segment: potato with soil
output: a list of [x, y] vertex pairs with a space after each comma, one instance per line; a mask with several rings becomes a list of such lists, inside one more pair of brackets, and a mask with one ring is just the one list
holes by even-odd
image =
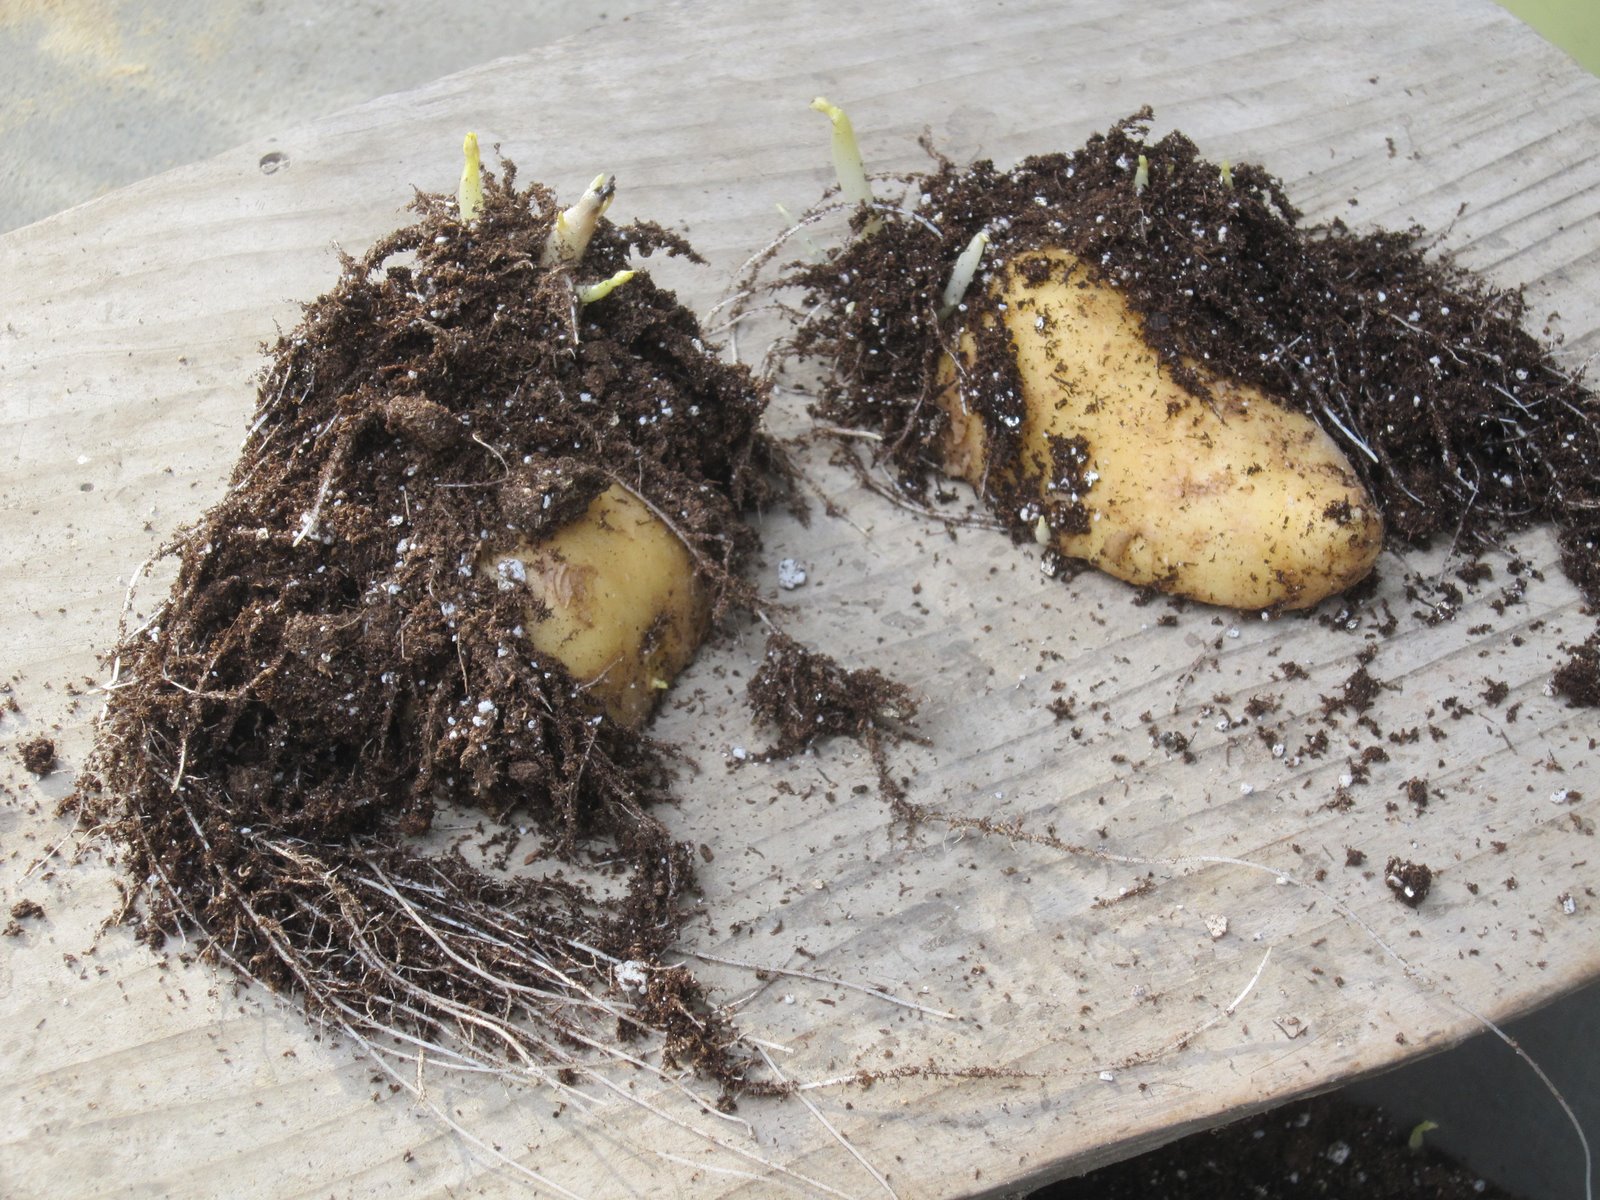
[[1036, 493], [1038, 503], [1018, 509], [1023, 519], [1035, 512], [1035, 538], [1068, 558], [1084, 560], [1118, 578], [1217, 605], [1245, 608], [1306, 607], [1357, 582], [1369, 572], [1382, 544], [1382, 528], [1372, 500], [1340, 450], [1314, 421], [1275, 402], [1258, 387], [1210, 375], [1190, 359], [1183, 364], [1203, 384], [1203, 397], [1181, 386], [1150, 347], [1141, 319], [1116, 289], [1097, 280], [1077, 257], [1060, 249], [1023, 252], [999, 269], [972, 317], [993, 334], [1001, 327], [1014, 355], [1021, 400], [1019, 433], [1009, 458], [995, 457], [979, 413], [986, 384], [975, 334], [965, 330], [942, 368], [937, 402], [949, 421], [939, 444], [945, 470], [983, 491], [992, 485]]
[[[1486, 535], [1545, 512], [1576, 537], [1594, 523], [1570, 492], [1574, 478], [1589, 497], [1593, 473], [1582, 458], [1594, 437], [1557, 411], [1580, 412], [1593, 401], [1551, 367], [1542, 349], [1518, 327], [1522, 302], [1424, 254], [1411, 235], [1302, 227], [1279, 182], [1259, 167], [1209, 164], [1180, 133], [1150, 143], [1146, 109], [1069, 154], [1038, 155], [1003, 173], [987, 161], [961, 167], [942, 159], [931, 173], [911, 178], [899, 203], [874, 202], [864, 179], [842, 182], [841, 195], [856, 211], [852, 240], [820, 262], [794, 264], [782, 280], [806, 292], [794, 349], [831, 367], [815, 414], [826, 423], [872, 431], [907, 492], [926, 498], [930, 472], [966, 478], [1015, 538], [1045, 544], [1047, 572], [1081, 559], [1129, 581], [1212, 603], [1250, 609], [1304, 608], [1365, 578], [1389, 535], [1414, 543], [1469, 527]], [[1516, 433], [1534, 391], [1548, 398], [1555, 420]]]
[[[418, 193], [418, 220], [343, 263], [340, 278], [271, 349], [249, 434], [223, 500], [171, 544], [178, 577], [157, 618], [125, 636], [83, 799], [87, 816], [118, 840], [150, 941], [179, 932], [250, 977], [298, 994], [367, 1045], [398, 1032], [493, 1067], [579, 1064], [579, 1033], [600, 1047], [616, 1036], [620, 1009], [596, 1005], [622, 962], [644, 973], [653, 998], [628, 1009], [629, 1031], [691, 1020], [672, 1042], [683, 1061], [733, 1087], [743, 1068], [722, 1017], [705, 1009], [691, 975], [660, 961], [689, 912], [695, 858], [648, 811], [667, 788], [663, 756], [639, 729], [717, 615], [751, 595], [739, 572], [757, 543], [741, 513], [776, 496], [781, 458], [759, 430], [767, 390], [708, 350], [694, 315], [629, 261], [658, 251], [693, 256], [683, 240], [648, 222], [619, 227], [602, 220], [612, 189], [604, 176], [565, 210], [547, 188], [482, 174], [473, 137], [457, 198]], [[537, 841], [524, 863], [602, 856], [619, 878], [593, 890], [574, 873], [494, 874], [460, 853], [425, 855], [416, 843], [443, 804], [516, 820], [490, 839], [505, 867], [520, 840]]]
[[[578, 457], [554, 463], [529, 454], [522, 468], [510, 472], [498, 490], [506, 531], [519, 535], [501, 550], [481, 557], [478, 570], [496, 577], [502, 590], [526, 589], [527, 639], [536, 653], [560, 664], [575, 682], [573, 702], [599, 710], [626, 729], [638, 728], [648, 718], [660, 694], [693, 658], [710, 625], [709, 581], [700, 579], [692, 547], [651, 502], [597, 462]], [[577, 204], [556, 214], [539, 258], [543, 267], [576, 271], [614, 195], [614, 184], [602, 173]], [[457, 208], [463, 220], [475, 225], [484, 205], [477, 136], [468, 133]], [[575, 305], [596, 305], [633, 280], [637, 272], [623, 268], [600, 282], [572, 286]], [[582, 404], [600, 404], [587, 390], [578, 396]], [[622, 423], [613, 411], [609, 422]]]

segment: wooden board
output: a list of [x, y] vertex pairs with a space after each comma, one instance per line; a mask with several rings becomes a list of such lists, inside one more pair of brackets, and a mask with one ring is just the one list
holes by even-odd
[[[710, 308], [743, 260], [828, 181], [825, 126], [805, 105], [819, 92], [851, 108], [874, 168], [916, 169], [921, 129], [955, 159], [1065, 149], [1147, 101], [1212, 156], [1266, 162], [1313, 217], [1444, 229], [1465, 263], [1531, 289], [1535, 314], [1557, 311], [1572, 366], [1600, 350], [1600, 85], [1486, 0], [1408, 7], [1203, 0], [1129, 6], [1098, 0], [892, 6], [865, 16], [838, 0], [783, 6], [728, 0], [634, 16], [579, 42], [488, 65], [148, 181], [0, 239], [0, 663], [21, 712], [4, 714], [3, 898], [44, 904], [0, 959], [0, 1191], [9, 1196], [499, 1196], [526, 1192], [529, 1180], [442, 1125], [437, 1111], [572, 1195], [877, 1194], [928, 1196], [989, 1194], [1073, 1172], [1426, 1051], [1600, 976], [1596, 902], [1600, 715], [1563, 706], [1545, 688], [1559, 643], [1590, 631], [1542, 530], [1516, 540], [1542, 577], [1501, 614], [1504, 561], [1450, 623], [1417, 622], [1406, 579], [1448, 571], [1447, 549], [1383, 559], [1379, 605], [1340, 623], [1187, 610], [1170, 628], [1109, 579], [1043, 580], [1031, 556], [979, 531], [951, 537], [814, 461], [819, 488], [847, 505], [850, 523], [765, 518], [767, 588], [779, 557], [803, 559], [812, 577], [790, 600], [798, 633], [918, 687], [929, 745], [899, 757], [918, 800], [1055, 832], [1140, 864], [892, 827], [857, 750], [838, 744], [786, 765], [729, 767], [732, 748], [759, 746], [738, 699], [761, 641], [739, 630], [701, 656], [657, 729], [700, 766], [670, 824], [716, 853], [705, 869], [707, 919], [685, 949], [850, 981], [956, 1015], [948, 1020], [822, 982], [718, 967], [707, 974], [792, 1079], [822, 1080], [868, 1066], [1002, 1067], [1009, 1079], [928, 1078], [807, 1092], [810, 1103], [743, 1103], [736, 1121], [714, 1120], [644, 1076], [618, 1079], [650, 1108], [597, 1094], [591, 1110], [423, 1067], [423, 1103], [393, 1094], [347, 1046], [318, 1038], [291, 1008], [186, 962], [179, 945], [160, 963], [121, 930], [95, 935], [115, 906], [114, 871], [53, 812], [90, 745], [98, 651], [110, 645], [135, 564], [217, 497], [251, 409], [256, 347], [335, 278], [334, 242], [357, 249], [398, 222], [411, 185], [450, 188], [466, 127], [569, 194], [603, 167], [621, 178], [615, 216], [652, 216], [686, 229], [712, 265], [671, 276], [696, 309]], [[1335, 692], [1370, 642], [1382, 729], [1423, 729], [1329, 808], [1369, 736], [1346, 717], [1324, 756], [1301, 752], [1321, 696]], [[1430, 862], [1440, 879], [1419, 912], [1395, 903], [1376, 870], [1390, 855]], [[39, 783], [21, 773], [12, 747], [41, 728], [56, 735], [68, 768]], [[1192, 739], [1193, 765], [1152, 743], [1143, 713]], [[1267, 693], [1282, 701], [1265, 741], [1243, 706]], [[1398, 789], [1423, 777], [1439, 795], [1419, 814]], [[804, 397], [785, 389], [775, 423], [798, 429]], [[758, 355], [774, 330], [756, 323], [739, 334], [744, 356]], [[1479, 698], [1491, 676], [1511, 685], [1500, 706]], [[1385, 602], [1401, 620], [1391, 637], [1373, 633]], [[1068, 694], [1079, 712], [1059, 723], [1046, 705]], [[1367, 852], [1366, 870], [1344, 867], [1348, 845]], [[1311, 677], [1284, 682], [1286, 658]]]

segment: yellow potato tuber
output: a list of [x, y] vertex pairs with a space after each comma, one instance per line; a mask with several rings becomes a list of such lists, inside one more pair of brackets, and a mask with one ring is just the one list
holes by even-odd
[[1184, 389], [1149, 346], [1142, 322], [1115, 288], [1097, 280], [1066, 250], [1042, 250], [1019, 255], [998, 272], [980, 320], [1003, 323], [1015, 352], [1023, 410], [1017, 450], [1006, 462], [992, 462], [983, 423], [963, 399], [961, 379], [975, 367], [976, 343], [970, 330], [960, 337], [955, 358], [945, 358], [938, 400], [949, 420], [941, 445], [946, 470], [979, 488], [1035, 480], [1038, 501], [1037, 540], [1129, 582], [1240, 609], [1307, 607], [1365, 577], [1382, 547], [1382, 525], [1374, 504], [1341, 451], [1315, 422], [1274, 402], [1258, 387], [1205, 377], [1210, 402]]
[[519, 542], [510, 551], [492, 556], [479, 567], [508, 581], [525, 582], [530, 601], [526, 636], [534, 649], [559, 661], [593, 702], [621, 726], [638, 727], [649, 716], [657, 696], [692, 659], [709, 626], [710, 602], [687, 549], [675, 533], [633, 493], [613, 483], [591, 502], [583, 515], [536, 542]]

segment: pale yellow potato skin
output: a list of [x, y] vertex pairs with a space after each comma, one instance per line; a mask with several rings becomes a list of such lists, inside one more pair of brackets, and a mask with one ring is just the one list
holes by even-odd
[[676, 534], [632, 492], [613, 484], [593, 500], [584, 515], [535, 543], [521, 543], [486, 560], [481, 569], [504, 577], [497, 564], [512, 557], [524, 564], [527, 592], [550, 610], [542, 619], [530, 604], [527, 635], [534, 649], [560, 662], [578, 683], [583, 694], [617, 723], [636, 728], [649, 716], [659, 695], [693, 658], [709, 626], [709, 604], [688, 551]]
[[[1049, 436], [1086, 439], [1094, 482], [1079, 497], [1091, 515], [1086, 534], [1042, 531], [1063, 555], [1084, 560], [1120, 579], [1217, 605], [1251, 609], [1304, 608], [1359, 581], [1370, 571], [1382, 545], [1382, 524], [1374, 503], [1339, 449], [1312, 419], [1280, 407], [1256, 387], [1210, 378], [1211, 404], [1198, 400], [1174, 381], [1145, 341], [1141, 322], [1114, 287], [1092, 281], [1083, 265], [1066, 251], [1048, 250], [1018, 257], [996, 279], [995, 294], [1006, 304], [1001, 317], [1015, 343], [1026, 413], [1020, 432], [1027, 473], [1040, 477], [1040, 497], [1051, 498]], [[985, 430], [960, 397], [955, 364], [947, 360], [948, 379], [939, 400], [950, 421], [942, 448], [948, 471], [977, 485], [1003, 467], [988, 462]], [[1037, 286], [1027, 283], [1016, 268], [1029, 257], [1049, 259], [1050, 278]], [[963, 369], [972, 361], [974, 340], [967, 332], [957, 345]]]

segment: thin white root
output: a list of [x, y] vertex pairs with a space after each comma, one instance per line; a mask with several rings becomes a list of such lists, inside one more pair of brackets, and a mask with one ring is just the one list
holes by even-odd
[[679, 950], [685, 955], [702, 961], [770, 974], [802, 979], [856, 991], [886, 1002], [946, 1020], [960, 1020], [957, 1014], [924, 1006], [865, 985], [853, 983], [828, 976], [778, 967], [760, 965], [696, 951]]
[[[829, 1135], [851, 1154], [884, 1190], [890, 1196], [898, 1200], [898, 1196], [887, 1180], [839, 1130], [829, 1122], [812, 1101], [801, 1093], [795, 1094]], [[780, 1082], [788, 1082], [770, 1056], [758, 1046], [758, 1051], [770, 1070]]]
[[1204, 1022], [1156, 1049], [1137, 1053], [1117, 1062], [1114, 1069], [1125, 1070], [1161, 1059], [1170, 1053], [1184, 1049], [1196, 1038], [1235, 1013], [1259, 982], [1273, 951], [1269, 946], [1249, 981], [1231, 1003]]

